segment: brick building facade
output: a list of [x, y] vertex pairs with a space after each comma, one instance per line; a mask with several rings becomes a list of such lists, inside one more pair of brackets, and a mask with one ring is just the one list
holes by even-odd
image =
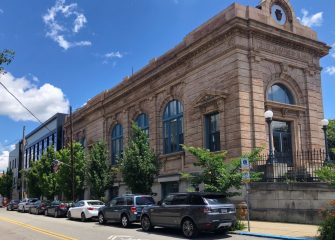
[[[289, 0], [263, 0], [258, 7], [252, 7], [233, 4], [223, 11], [187, 35], [180, 44], [163, 55], [154, 59], [146, 66], [132, 76], [126, 78], [117, 86], [94, 97], [83, 107], [77, 110], [73, 115], [74, 139], [86, 142], [87, 147], [99, 140], [105, 140], [109, 145], [111, 164], [114, 156], [124, 149], [129, 139], [131, 122], [141, 119], [149, 133], [150, 145], [160, 157], [162, 168], [153, 189], [160, 196], [172, 191], [182, 191], [188, 187], [180, 179], [179, 172], [193, 172], [200, 171], [193, 166], [194, 159], [178, 147], [179, 143], [194, 146], [207, 147], [214, 151], [226, 149], [231, 157], [239, 156], [255, 147], [268, 144], [266, 123], [263, 114], [268, 108], [274, 112], [273, 123], [273, 143], [276, 151], [324, 148], [323, 136], [320, 124], [323, 114], [320, 71], [320, 58], [329, 53], [329, 47], [318, 40], [315, 32], [309, 28], [302, 25], [296, 18]], [[65, 134], [69, 140], [69, 123], [68, 118], [65, 124]], [[127, 192], [127, 187], [119, 183], [119, 193]]]

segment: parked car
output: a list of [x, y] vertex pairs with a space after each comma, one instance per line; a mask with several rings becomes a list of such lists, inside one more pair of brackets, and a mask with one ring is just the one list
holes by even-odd
[[130, 223], [135, 222], [140, 220], [141, 213], [143, 208], [149, 206], [156, 204], [154, 200], [151, 195], [133, 195], [129, 194], [131, 195], [126, 195], [114, 198], [105, 206], [100, 208], [98, 218], [100, 224], [104, 224], [108, 221], [119, 222], [121, 223], [123, 227], [128, 227]]
[[224, 195], [213, 193], [201, 193], [198, 192], [194, 193], [179, 193], [169, 194], [159, 205], [147, 207], [143, 209], [141, 217], [141, 226], [144, 231], [150, 231], [155, 226], [177, 228], [181, 229], [184, 236], [188, 238], [192, 238], [196, 236], [199, 231], [224, 231], [236, 223], [236, 209], [234, 204], [229, 203]]
[[102, 202], [98, 200], [82, 200], [75, 203], [74, 207], [69, 208], [68, 212], [67, 213], [67, 217], [70, 219], [80, 219], [84, 222], [88, 219], [97, 218], [98, 216], [98, 212], [99, 208], [104, 206], [105, 204]]
[[71, 202], [66, 202], [62, 201], [56, 200], [50, 203], [45, 212], [44, 212], [46, 216], [52, 216], [56, 218], [59, 217], [64, 217], [67, 215], [68, 209], [74, 204]]
[[11, 200], [7, 206], [7, 210], [9, 211], [16, 210], [18, 209], [18, 205], [20, 201], [18, 200]]
[[29, 213], [32, 214], [36, 214], [36, 215], [40, 214], [44, 214], [45, 210], [46, 209], [49, 204], [50, 206], [50, 201], [46, 200], [39, 200], [37, 201], [33, 204], [32, 205], [29, 209]]
[[25, 198], [27, 199], [23, 199], [18, 205], [18, 211], [21, 212], [25, 212], [29, 211], [29, 209], [35, 202], [39, 200], [40, 199], [34, 198]]

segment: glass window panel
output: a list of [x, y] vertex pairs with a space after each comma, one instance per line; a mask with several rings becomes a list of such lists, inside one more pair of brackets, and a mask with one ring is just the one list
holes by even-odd
[[268, 92], [268, 96], [267, 96], [269, 100], [286, 104], [294, 104], [294, 102], [293, 97], [291, 93], [284, 85], [280, 84], [276, 84], [272, 86], [271, 86]]

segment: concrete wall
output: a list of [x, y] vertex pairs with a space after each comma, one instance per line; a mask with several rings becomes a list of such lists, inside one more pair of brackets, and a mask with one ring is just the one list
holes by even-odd
[[285, 222], [309, 224], [319, 224], [321, 221], [320, 209], [328, 206], [329, 201], [335, 199], [335, 189], [324, 183], [252, 183], [249, 196], [250, 202], [250, 218], [253, 220], [272, 221]]

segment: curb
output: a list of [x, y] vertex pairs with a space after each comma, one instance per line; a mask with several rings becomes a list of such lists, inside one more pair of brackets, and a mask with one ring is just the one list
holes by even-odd
[[236, 231], [234, 232], [230, 232], [233, 234], [242, 235], [258, 237], [263, 237], [275, 239], [290, 240], [316, 240], [315, 238], [297, 237], [284, 236], [280, 235], [264, 234], [258, 233], [246, 232], [240, 231]]

